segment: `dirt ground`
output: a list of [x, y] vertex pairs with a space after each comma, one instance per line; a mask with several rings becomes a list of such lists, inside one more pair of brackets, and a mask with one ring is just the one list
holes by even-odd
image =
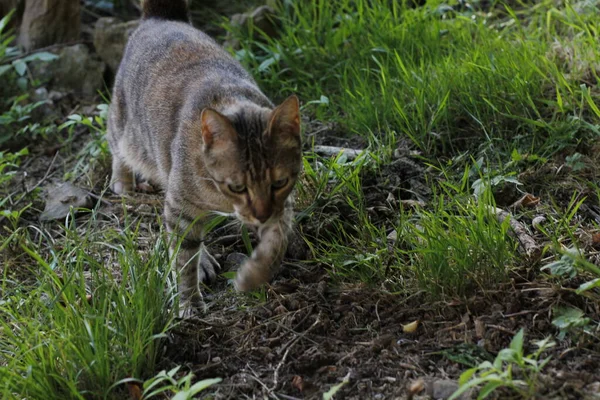
[[[521, 327], [525, 328], [526, 342], [558, 334], [552, 323], [552, 308], [560, 303], [578, 306], [594, 319], [600, 318], [600, 305], [587, 303], [583, 297], [574, 294], [574, 288], [538, 279], [540, 265], [515, 272], [510, 283], [465, 299], [430, 303], [426, 292], [390, 293], [383, 285], [376, 287], [360, 284], [343, 284], [331, 277], [327, 267], [312, 260], [301, 238], [297, 237], [283, 268], [261, 299], [234, 293], [223, 277], [206, 292], [206, 312], [191, 320], [179, 321], [175, 329], [169, 333], [159, 367], [168, 369], [181, 364], [193, 371], [198, 379], [220, 377], [224, 380], [207, 392], [216, 399], [270, 398], [291, 399], [321, 398], [323, 392], [346, 378], [348, 382], [335, 398], [367, 399], [447, 398], [457, 386], [453, 383], [462, 371], [485, 360], [492, 360], [498, 351], [508, 346], [512, 338]], [[579, 343], [561, 342], [544, 356], [552, 355], [552, 360], [543, 372], [537, 399], [598, 399], [600, 391], [600, 340], [586, 337]], [[379, 189], [370, 191], [369, 204], [384, 203], [386, 193], [395, 192], [406, 198], [427, 197], [422, 164], [402, 158], [378, 175], [365, 177], [364, 185]], [[30, 188], [38, 182], [44, 191], [61, 182], [65, 168], [76, 161], [59, 149], [49, 153], [45, 145], [31, 151], [35, 154], [22, 167], [18, 184]], [[230, 268], [244, 248], [241, 238], [232, 231], [217, 230], [211, 234], [214, 241], [211, 248], [225, 269]], [[128, 212], [150, 225], [158, 227], [161, 193], [152, 195], [139, 194], [127, 204]], [[82, 177], [78, 184], [100, 197], [109, 172], [106, 165], [101, 164], [91, 173], [97, 180]], [[23, 217], [23, 223], [36, 224], [43, 205], [43, 195]], [[124, 213], [119, 199], [107, 195], [104, 206], [115, 214]], [[304, 221], [299, 226], [306, 238], [311, 236], [311, 221]], [[321, 135], [325, 144], [344, 144], [326, 136], [326, 130]], [[415, 332], [404, 332], [403, 325], [417, 323]], [[89, 139], [83, 132], [76, 142], [81, 146]], [[511, 398], [508, 391], [499, 391], [496, 398]]]
[[[166, 340], [159, 367], [168, 369], [181, 364], [193, 371], [197, 379], [220, 377], [224, 380], [206, 392], [205, 398], [226, 399], [316, 399], [334, 385], [347, 380], [335, 399], [396, 399], [447, 398], [456, 388], [455, 382], [462, 371], [485, 360], [492, 360], [499, 351], [507, 346], [520, 328], [525, 328], [526, 343], [559, 333], [551, 323], [553, 306], [568, 304], [584, 309], [589, 317], [600, 321], [600, 306], [574, 294], [577, 282], [570, 288], [540, 277], [539, 263], [514, 272], [510, 283], [467, 298], [431, 303], [426, 292], [392, 293], [384, 286], [340, 283], [331, 276], [327, 267], [312, 260], [301, 238], [297, 237], [280, 273], [266, 289], [262, 299], [234, 293], [223, 277], [205, 293], [206, 312], [194, 319], [179, 321]], [[538, 399], [600, 399], [600, 339], [587, 336], [576, 343], [564, 340], [543, 355], [553, 358], [541, 375]], [[32, 155], [21, 165], [13, 190], [19, 195], [39, 186], [44, 192], [63, 181], [64, 175], [77, 161], [72, 155], [90, 139], [88, 132], [80, 128], [73, 146], [63, 147], [43, 142], [30, 148]], [[423, 200], [430, 194], [425, 179], [426, 166], [410, 157], [402, 144], [396, 161], [377, 175], [364, 177], [363, 185], [368, 190], [367, 201], [370, 206], [383, 205], [389, 193], [411, 200]], [[317, 144], [362, 148], [366, 145], [360, 138], [347, 136], [332, 126], [309, 122], [305, 134], [315, 136]], [[244, 248], [241, 238], [232, 231], [217, 231], [211, 249], [225, 269]], [[157, 226], [162, 195], [140, 195], [128, 204], [129, 212], [149, 225]], [[98, 197], [102, 196], [109, 173], [108, 163], [101, 163], [75, 183]], [[45, 203], [42, 195], [23, 216], [22, 223], [36, 226]], [[103, 205], [116, 215], [123, 214], [121, 200], [108, 194]], [[312, 221], [301, 221], [299, 228], [306, 238], [315, 234]], [[526, 179], [533, 185], [546, 175], [544, 171], [535, 171]], [[591, 203], [582, 217], [592, 220], [599, 215]], [[514, 398], [510, 392], [500, 390], [492, 398]], [[404, 332], [408, 324], [417, 324], [415, 332]], [[565, 202], [569, 201], [570, 189], [565, 189]], [[526, 355], [535, 349], [528, 346]], [[377, 217], [386, 219], [383, 211]]]

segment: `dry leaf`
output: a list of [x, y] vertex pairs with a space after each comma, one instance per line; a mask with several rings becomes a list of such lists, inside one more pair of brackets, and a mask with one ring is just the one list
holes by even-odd
[[597, 233], [592, 235], [592, 245], [595, 249], [596, 248], [600, 247], [600, 233]]
[[292, 386], [293, 386], [299, 390], [301, 393], [304, 389], [304, 381], [302, 377], [297, 375], [295, 375], [292, 380]]
[[531, 194], [527, 193], [522, 197], [511, 205], [512, 208], [530, 207], [534, 207], [540, 203], [540, 198], [536, 197]]
[[408, 389], [408, 398], [411, 399], [416, 395], [423, 391], [425, 388], [425, 381], [421, 378], [420, 378], [415, 381], [411, 382], [411, 383]]
[[477, 338], [483, 338], [485, 333], [485, 326], [484, 322], [480, 319], [476, 319], [474, 322], [475, 329], [475, 333]]
[[421, 207], [421, 208], [426, 206], [426, 203], [422, 201], [416, 200], [412, 200], [409, 199], [405, 200], [401, 200], [400, 203], [405, 206], [407, 206], [413, 208], [417, 208]]
[[128, 390], [130, 398], [133, 400], [141, 400], [142, 398], [142, 391], [140, 386], [136, 383], [132, 382], [128, 382], [127, 385]]
[[418, 326], [418, 320], [416, 320], [408, 324], [402, 326], [403, 332], [408, 333], [413, 333], [417, 330]]

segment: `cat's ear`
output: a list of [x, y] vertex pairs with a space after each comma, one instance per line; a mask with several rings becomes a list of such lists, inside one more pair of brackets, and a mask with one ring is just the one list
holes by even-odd
[[201, 117], [201, 131], [205, 150], [231, 144], [236, 135], [235, 129], [227, 118], [215, 110], [206, 107], [202, 112]]
[[268, 128], [266, 132], [267, 135], [274, 139], [285, 137], [293, 139], [296, 144], [300, 137], [300, 118], [299, 101], [296, 95], [292, 95], [283, 102], [272, 111], [269, 122]]

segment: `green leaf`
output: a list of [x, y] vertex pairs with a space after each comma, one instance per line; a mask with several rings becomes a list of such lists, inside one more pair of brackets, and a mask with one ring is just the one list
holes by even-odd
[[586, 282], [580, 285], [578, 289], [576, 291], [577, 294], [580, 294], [586, 291], [590, 290], [594, 288], [600, 288], [600, 278], [597, 278], [591, 281], [587, 282]]
[[477, 399], [484, 399], [489, 396], [492, 392], [498, 388], [498, 387], [503, 386], [503, 382], [501, 381], [490, 381], [482, 388], [478, 395]]
[[21, 59], [18, 59], [14, 61], [13, 60], [12, 65], [19, 76], [23, 76], [26, 72], [27, 70], [27, 66], [25, 62]]
[[236, 275], [236, 271], [230, 271], [222, 273], [219, 275], [226, 279], [231, 280], [231, 279], [235, 279]]
[[460, 375], [459, 381], [459, 385], [461, 386], [465, 384], [475, 373], [478, 369], [476, 366], [475, 368], [471, 368], [467, 370]]
[[510, 344], [510, 348], [514, 350], [517, 354], [522, 354], [523, 346], [524, 329], [520, 329], [519, 331], [512, 340]]
[[8, 71], [10, 71], [12, 69], [12, 65], [0, 65], [0, 76], [1, 76]]
[[22, 61], [27, 62], [25, 63], [32, 61], [51, 61], [59, 58], [58, 55], [48, 52], [41, 52], [39, 53], [35, 53], [23, 58]]
[[338, 384], [333, 386], [325, 393], [323, 393], [323, 400], [332, 400], [334, 395], [346, 384], [349, 382], [349, 374], [348, 374], [344, 377], [343, 381]]
[[[502, 349], [498, 354], [496, 360], [498, 360], [508, 362], [514, 362], [518, 360], [517, 352], [511, 348], [505, 348], [507, 349]], [[500, 365], [496, 365], [496, 369], [500, 368]]]
[[222, 381], [222, 378], [214, 378], [212, 379], [207, 379], [197, 382], [193, 385], [190, 387], [189, 391], [192, 396], [204, 390], [209, 387]]
[[555, 276], [566, 276], [571, 279], [577, 275], [577, 271], [575, 268], [575, 262], [573, 258], [567, 255], [563, 255], [560, 260], [550, 263], [540, 269], [542, 270], [549, 269], [551, 274]]
[[23, 77], [19, 77], [16, 82], [20, 90], [25, 91], [27, 90], [28, 82], [27, 78], [22, 76]]
[[0, 33], [3, 32], [3, 31], [8, 24], [13, 15], [15, 11], [15, 9], [10, 10], [7, 15], [3, 17], [0, 21]]
[[559, 315], [552, 320], [552, 324], [561, 330], [566, 330], [574, 328], [589, 325], [590, 319], [584, 317], [584, 313], [582, 310], [575, 308], [560, 308], [554, 310], [554, 314]]

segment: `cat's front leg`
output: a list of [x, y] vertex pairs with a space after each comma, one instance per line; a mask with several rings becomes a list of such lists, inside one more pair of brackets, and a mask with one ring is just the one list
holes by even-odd
[[185, 215], [180, 208], [172, 206], [168, 200], [165, 209], [165, 223], [170, 236], [170, 256], [179, 275], [178, 289], [180, 297], [180, 312], [185, 316], [192, 310], [199, 308], [202, 304], [202, 297], [199, 284], [215, 280], [220, 266], [203, 243], [203, 236], [202, 219], [195, 220]]
[[288, 244], [288, 237], [291, 231], [293, 215], [293, 209], [287, 208], [279, 222], [275, 224], [260, 227], [258, 231], [260, 241], [249, 259], [244, 262], [240, 267], [237, 273], [234, 285], [237, 291], [250, 291], [269, 281], [279, 268], [286, 252]]

